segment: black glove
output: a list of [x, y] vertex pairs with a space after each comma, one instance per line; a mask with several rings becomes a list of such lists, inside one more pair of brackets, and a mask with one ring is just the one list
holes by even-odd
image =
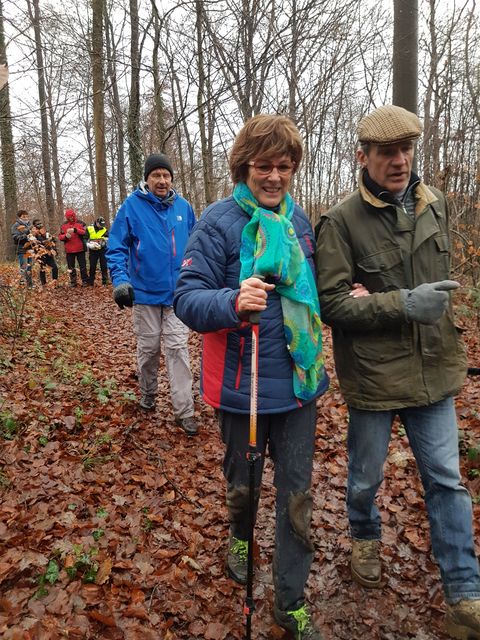
[[400, 291], [406, 314], [408, 320], [430, 325], [436, 323], [441, 317], [448, 307], [449, 297], [448, 291], [456, 289], [461, 286], [458, 282], [450, 280], [437, 281], [439, 282], [421, 284], [412, 290], [402, 289]]
[[124, 282], [114, 288], [113, 293], [114, 300], [121, 310], [125, 307], [132, 307], [134, 300], [134, 291], [132, 286], [129, 282]]

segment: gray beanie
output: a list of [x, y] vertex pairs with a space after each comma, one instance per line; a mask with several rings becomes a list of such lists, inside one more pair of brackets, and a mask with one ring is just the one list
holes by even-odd
[[376, 109], [362, 118], [357, 126], [358, 139], [360, 143], [373, 143], [382, 145], [391, 144], [398, 142], [417, 139], [422, 134], [422, 125], [417, 115], [401, 107], [393, 105], [385, 105]]
[[156, 169], [160, 168], [164, 168], [171, 174], [172, 180], [174, 176], [172, 167], [170, 162], [168, 158], [165, 154], [152, 154], [147, 157], [145, 162], [144, 171], [144, 178], [146, 182], [149, 174]]

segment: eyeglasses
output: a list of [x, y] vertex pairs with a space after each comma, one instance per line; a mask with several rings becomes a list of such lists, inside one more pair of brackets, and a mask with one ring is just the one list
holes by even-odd
[[257, 173], [261, 176], [267, 176], [271, 174], [275, 168], [276, 168], [279, 175], [285, 177], [291, 175], [294, 170], [296, 166], [294, 162], [290, 164], [286, 163], [276, 164], [271, 162], [265, 161], [250, 161], [246, 163], [253, 167]]

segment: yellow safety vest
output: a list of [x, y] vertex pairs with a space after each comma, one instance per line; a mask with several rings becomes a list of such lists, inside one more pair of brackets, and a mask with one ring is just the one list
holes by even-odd
[[108, 229], [104, 228], [103, 228], [98, 231], [96, 231], [94, 226], [92, 225], [91, 225], [87, 227], [89, 235], [89, 239], [94, 241], [100, 239], [104, 236]]

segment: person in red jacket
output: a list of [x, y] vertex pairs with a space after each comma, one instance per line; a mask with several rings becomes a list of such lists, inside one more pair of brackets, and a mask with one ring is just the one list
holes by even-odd
[[60, 241], [64, 242], [67, 262], [71, 286], [76, 288], [77, 282], [77, 273], [75, 267], [75, 259], [77, 260], [83, 285], [88, 285], [88, 278], [86, 266], [86, 248], [84, 243], [84, 239], [86, 232], [86, 228], [83, 222], [77, 219], [74, 209], [67, 209], [65, 213], [66, 220], [61, 227], [60, 233], [58, 237]]

